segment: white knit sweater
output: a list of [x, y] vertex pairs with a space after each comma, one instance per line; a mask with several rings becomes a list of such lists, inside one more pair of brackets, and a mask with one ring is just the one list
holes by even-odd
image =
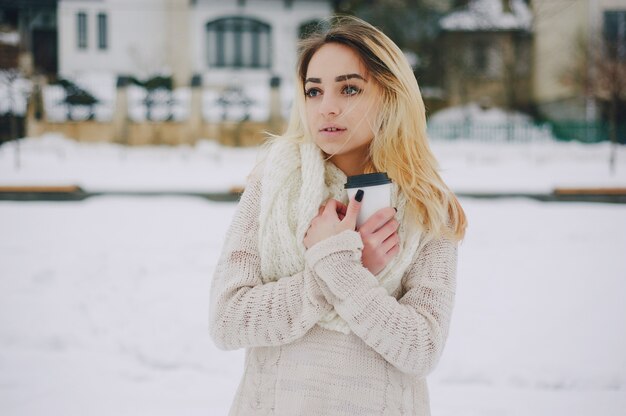
[[[390, 295], [361, 263], [362, 240], [357, 232], [346, 231], [314, 245], [305, 254], [306, 265], [302, 272], [263, 285], [261, 278], [258, 235], [261, 186], [259, 177], [252, 177], [243, 194], [227, 236], [213, 279], [210, 296], [210, 333], [217, 346], [223, 349], [246, 348], [245, 371], [228, 416], [261, 416], [430, 415], [425, 376], [433, 369], [443, 351], [454, 301], [457, 243], [444, 239], [434, 239], [423, 245], [415, 255], [397, 291]], [[315, 324], [332, 308], [350, 325], [350, 335], [325, 329]]]

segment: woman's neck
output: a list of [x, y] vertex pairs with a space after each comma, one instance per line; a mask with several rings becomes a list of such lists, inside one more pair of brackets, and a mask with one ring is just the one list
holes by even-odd
[[367, 165], [367, 157], [362, 155], [335, 155], [330, 158], [331, 162], [338, 168], [347, 176], [359, 175], [364, 173]]

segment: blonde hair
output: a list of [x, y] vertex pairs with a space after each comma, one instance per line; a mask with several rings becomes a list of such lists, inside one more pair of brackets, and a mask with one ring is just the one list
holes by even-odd
[[314, 54], [325, 44], [336, 43], [349, 47], [359, 55], [366, 69], [381, 91], [377, 127], [370, 148], [370, 159], [367, 164], [366, 172], [386, 172], [407, 198], [410, 212], [430, 237], [443, 236], [457, 241], [463, 239], [467, 223], [466, 216], [457, 198], [444, 182], [438, 173], [438, 165], [427, 140], [425, 108], [416, 79], [404, 55], [394, 42], [379, 30], [363, 20], [348, 16], [335, 16], [321, 22], [318, 29], [300, 42], [296, 81], [296, 96], [286, 132], [278, 138], [300, 141], [310, 140], [306, 120], [304, 86], [308, 65]]

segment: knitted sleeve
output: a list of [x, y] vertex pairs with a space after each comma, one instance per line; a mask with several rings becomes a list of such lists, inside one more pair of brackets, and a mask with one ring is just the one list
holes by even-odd
[[260, 180], [251, 180], [242, 196], [225, 240], [224, 246], [213, 277], [210, 294], [209, 328], [211, 336], [217, 346], [222, 349], [235, 349], [244, 347], [271, 346], [289, 343], [301, 337], [326, 313], [332, 308], [323, 295], [312, 271], [307, 266], [303, 271], [292, 276], [285, 276], [274, 282], [263, 284], [261, 280], [261, 270], [257, 239], [261, 187]]
[[[345, 231], [313, 246], [306, 253], [306, 260], [321, 281], [321, 289], [338, 314], [347, 322], [353, 332], [399, 370], [424, 377], [433, 370], [443, 350], [448, 331], [454, 301], [456, 277], [457, 243], [444, 239], [435, 239], [427, 242], [417, 254], [402, 280], [404, 295], [398, 300], [387, 293], [377, 280], [361, 263], [362, 240], [356, 231]], [[333, 246], [335, 250], [329, 254], [327, 245]]]

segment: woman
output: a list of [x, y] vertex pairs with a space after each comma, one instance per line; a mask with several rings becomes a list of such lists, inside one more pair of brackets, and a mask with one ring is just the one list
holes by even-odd
[[[444, 347], [454, 300], [457, 246], [464, 234], [466, 219], [460, 204], [436, 172], [436, 162], [427, 143], [424, 105], [413, 73], [399, 48], [379, 30], [356, 18], [335, 18], [327, 29], [304, 40], [300, 46], [295, 103], [286, 133], [270, 142], [263, 162], [251, 174], [225, 242], [211, 288], [210, 331], [215, 343], [222, 349], [247, 348], [244, 374], [229, 415], [233, 416], [254, 415], [429, 415], [426, 375], [433, 369]], [[361, 190], [348, 202], [344, 186], [347, 177], [368, 172], [386, 172], [393, 182], [392, 206], [378, 210], [355, 230], [357, 214], [369, 195]]]

